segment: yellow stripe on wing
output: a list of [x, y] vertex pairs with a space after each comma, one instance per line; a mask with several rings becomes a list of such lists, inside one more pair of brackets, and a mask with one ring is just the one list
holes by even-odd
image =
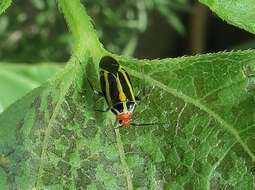
[[133, 101], [135, 100], [135, 97], [131, 83], [129, 79], [126, 74], [125, 70], [121, 67], [120, 68], [119, 72], [121, 72], [124, 77], [129, 89], [129, 91], [132, 97]]

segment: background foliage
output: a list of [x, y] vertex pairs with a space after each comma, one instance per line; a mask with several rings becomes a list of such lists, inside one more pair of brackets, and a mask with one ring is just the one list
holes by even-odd
[[[56, 2], [51, 0], [28, 0], [25, 5], [21, 0], [16, 2], [8, 9], [7, 13], [1, 16], [0, 21], [0, 38], [1, 42], [0, 47], [0, 59], [16, 62], [24, 61], [26, 62], [49, 61], [66, 61], [70, 55], [71, 45], [71, 37], [66, 28], [64, 20], [58, 9]], [[185, 29], [176, 13], [177, 12], [188, 10], [188, 0], [179, 0], [169, 1], [165, 0], [129, 1], [88, 0], [84, 1], [89, 14], [93, 19], [99, 36], [103, 41], [106, 48], [116, 53], [123, 53], [127, 55], [132, 55], [135, 50], [139, 36], [142, 33], [148, 28], [148, 23], [155, 12], [161, 15], [164, 20], [178, 32], [183, 34]]]

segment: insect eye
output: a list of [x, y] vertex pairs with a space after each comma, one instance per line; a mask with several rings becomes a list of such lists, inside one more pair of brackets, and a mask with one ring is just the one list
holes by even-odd
[[127, 107], [129, 111], [133, 112], [135, 108], [135, 103], [133, 102], [127, 102]]

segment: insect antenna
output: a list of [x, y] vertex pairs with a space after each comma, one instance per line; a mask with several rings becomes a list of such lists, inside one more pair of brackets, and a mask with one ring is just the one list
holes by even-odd
[[130, 125], [140, 127], [140, 126], [144, 126], [157, 125], [163, 125], [167, 123], [162, 123], [156, 122], [154, 123], [139, 123], [141, 124], [134, 123], [130, 123]]

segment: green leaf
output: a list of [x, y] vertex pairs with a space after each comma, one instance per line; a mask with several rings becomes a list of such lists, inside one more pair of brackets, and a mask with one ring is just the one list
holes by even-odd
[[0, 92], [1, 90], [0, 97], [0, 113], [7, 107], [12, 103], [23, 96], [28, 92], [34, 88], [38, 87], [41, 83], [45, 82], [48, 78], [54, 75], [56, 71], [60, 70], [61, 66], [60, 65], [52, 64], [45, 64], [27, 65], [15, 64], [5, 63], [1, 63], [0, 66]]
[[[91, 187], [95, 184], [98, 189], [115, 189], [120, 186], [131, 189], [163, 187], [167, 189], [178, 189], [190, 187], [194, 189], [223, 189], [227, 187], [243, 187], [247, 189], [254, 189], [254, 173], [252, 169], [255, 161], [254, 150], [255, 110], [254, 83], [253, 84], [255, 51], [222, 53], [172, 59], [151, 61], [139, 61], [121, 58], [122, 63], [131, 75], [136, 89], [145, 77], [147, 88], [152, 89], [138, 107], [134, 117], [134, 123], [163, 122], [167, 124], [160, 126], [143, 127], [115, 130], [111, 127], [114, 120], [111, 113], [98, 113], [93, 110], [99, 106], [93, 99], [93, 93], [88, 84], [84, 86], [83, 95], [80, 94], [78, 81], [83, 81], [84, 75], [80, 74], [80, 64], [70, 65], [53, 80], [36, 89], [24, 98], [9, 108], [0, 118], [1, 127], [0, 138], [2, 160], [1, 164], [3, 169], [1, 179], [9, 187], [13, 184], [24, 189], [65, 187], [71, 189]], [[145, 75], [138, 71], [144, 69]], [[141, 79], [134, 80], [136, 76]]]
[[12, 1], [13, 0], [1, 0], [0, 3], [0, 15], [11, 5]]
[[78, 0], [60, 0], [59, 5], [64, 14], [75, 40], [74, 56], [70, 60], [65, 69], [12, 105], [0, 115], [0, 184], [3, 189], [132, 189], [241, 189], [253, 190], [255, 185], [254, 178], [255, 146], [254, 142], [255, 122], [255, 51], [222, 52], [220, 53], [161, 60], [139, 60], [112, 55], [123, 65], [130, 74], [136, 92], [145, 79], [146, 91], [134, 114], [134, 123], [140, 123], [161, 122], [163, 124], [146, 127], [131, 127], [127, 129], [113, 129], [114, 117], [112, 113], [101, 113], [94, 110], [105, 106], [105, 102], [98, 99], [86, 82], [89, 78], [97, 88], [99, 83], [96, 69], [101, 56], [107, 53], [101, 46], [85, 12]]
[[[133, 64], [131, 60], [123, 60], [127, 66], [128, 72], [142, 80], [144, 78], [153, 90], [148, 96], [147, 101], [139, 105], [135, 122], [137, 123], [164, 122], [169, 124], [154, 127], [150, 129], [137, 129], [124, 132], [123, 143], [128, 153], [126, 160], [136, 156], [137, 167], [130, 167], [135, 184], [141, 178], [140, 184], [134, 187], [142, 187], [142, 184], [148, 184], [148, 189], [155, 181], [164, 186], [164, 189], [224, 189], [228, 187], [241, 187], [245, 189], [254, 189], [254, 171], [250, 168], [254, 167], [255, 155], [253, 135], [255, 131], [255, 51], [240, 51], [235, 52], [211, 54], [181, 58], [140, 62], [141, 66], [137, 63]], [[155, 167], [156, 172], [153, 177], [147, 174]], [[139, 70], [146, 72], [146, 76], [140, 75]], [[150, 182], [149, 176], [153, 178]]]
[[255, 24], [254, 20], [255, 14], [255, 4], [253, 0], [233, 0], [235, 1], [227, 0], [201, 0], [199, 1], [203, 3], [206, 5], [221, 18], [231, 24], [238, 27], [255, 34]]

